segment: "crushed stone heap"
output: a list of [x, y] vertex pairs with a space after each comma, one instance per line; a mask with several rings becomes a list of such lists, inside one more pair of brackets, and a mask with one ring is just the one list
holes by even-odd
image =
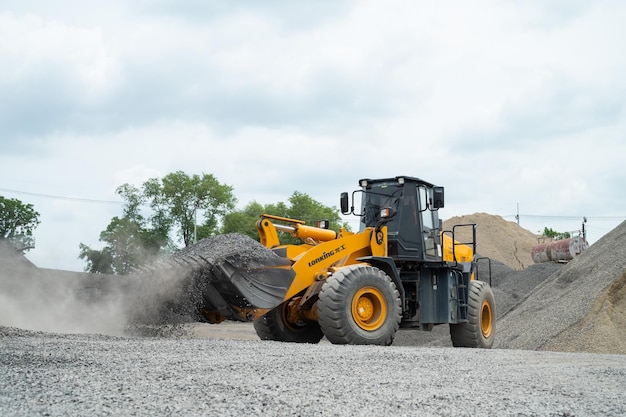
[[626, 354], [626, 334], [624, 330], [626, 323], [626, 220], [594, 244], [584, 253], [551, 275], [537, 286], [513, 308], [499, 320], [495, 347], [534, 350], [581, 351]]
[[151, 324], [156, 325], [176, 323], [188, 321], [206, 321], [201, 312], [206, 303], [205, 296], [211, 289], [210, 285], [213, 279], [213, 267], [229, 255], [237, 254], [239, 262], [246, 265], [270, 263], [280, 257], [256, 241], [242, 234], [231, 233], [207, 238], [180, 250], [170, 258], [156, 264], [133, 278], [137, 287], [133, 292], [132, 308], [128, 315], [132, 324]]

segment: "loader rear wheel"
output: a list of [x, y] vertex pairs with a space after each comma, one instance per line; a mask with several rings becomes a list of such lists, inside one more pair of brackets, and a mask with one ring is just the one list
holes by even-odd
[[324, 334], [331, 343], [338, 344], [359, 344], [390, 345], [393, 341], [401, 320], [401, 304], [398, 290], [389, 276], [380, 269], [370, 266], [355, 265], [343, 268], [329, 277], [323, 287], [319, 295], [318, 308], [319, 323]]
[[257, 334], [261, 340], [267, 340], [298, 343], [317, 343], [323, 338], [323, 334], [318, 323], [307, 320], [300, 320], [291, 323], [288, 319], [289, 307], [288, 302], [285, 302], [254, 321], [254, 327]]
[[450, 333], [453, 346], [458, 347], [485, 348], [492, 348], [495, 336], [495, 305], [493, 293], [491, 287], [485, 282], [474, 280], [470, 282], [468, 300], [468, 322], [460, 324], [450, 324]]

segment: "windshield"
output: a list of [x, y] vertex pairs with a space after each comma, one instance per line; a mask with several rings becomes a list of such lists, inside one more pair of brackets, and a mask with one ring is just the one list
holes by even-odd
[[397, 211], [399, 199], [402, 193], [402, 186], [397, 184], [382, 184], [374, 184], [371, 188], [363, 191], [362, 197], [361, 230], [367, 227], [372, 227], [376, 225], [380, 219], [380, 211], [384, 208], [391, 208]]

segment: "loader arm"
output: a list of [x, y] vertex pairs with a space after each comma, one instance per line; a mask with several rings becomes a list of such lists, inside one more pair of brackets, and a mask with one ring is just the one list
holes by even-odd
[[[280, 231], [288, 233], [297, 238], [307, 241], [322, 242], [337, 239], [338, 233], [332, 230], [315, 227], [306, 226], [304, 221], [265, 214], [263, 214], [256, 224], [261, 243], [266, 247], [270, 249], [281, 245], [280, 240], [277, 232]], [[273, 222], [275, 221], [287, 223], [287, 225]]]
[[[387, 235], [385, 226], [377, 231], [373, 228], [368, 228], [358, 233], [349, 232], [343, 229], [338, 233], [334, 231], [305, 225], [304, 221], [264, 214], [257, 223], [261, 244], [290, 259], [295, 276], [284, 298], [284, 302], [308, 288], [317, 280], [324, 279], [330, 268], [359, 263], [358, 258], [369, 256], [387, 256]], [[287, 232], [294, 237], [301, 239], [306, 243], [299, 245], [281, 245], [277, 231]]]

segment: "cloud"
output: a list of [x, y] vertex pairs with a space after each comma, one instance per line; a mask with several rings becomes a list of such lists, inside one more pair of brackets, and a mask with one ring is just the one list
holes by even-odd
[[[524, 212], [532, 214], [618, 216], [626, 205], [618, 190], [625, 188], [621, 157], [626, 151], [623, 136], [626, 120], [624, 108], [626, 57], [622, 52], [626, 6], [614, 1], [504, 3], [491, 1], [442, 3], [353, 1], [302, 3], [283, 2], [117, 1], [82, 4], [60, 0], [53, 5], [46, 2], [7, 2], [0, 11], [0, 90], [0, 108], [0, 188], [100, 200], [116, 200], [115, 187], [127, 182], [135, 184], [176, 171], [214, 174], [220, 182], [233, 186], [241, 207], [253, 199], [264, 204], [285, 200], [295, 191], [304, 192], [327, 205], [337, 205], [339, 192], [355, 189], [359, 178], [413, 175], [446, 187], [444, 217], [481, 211], [511, 216], [519, 202]], [[31, 197], [46, 222], [37, 231], [38, 248], [32, 254], [47, 265], [76, 264], [78, 242], [96, 246], [98, 234], [122, 207]]]
[[[203, 121], [228, 128], [244, 125], [296, 125], [317, 130], [328, 124], [358, 122], [359, 118], [385, 111], [386, 101], [379, 98], [383, 92], [379, 83], [364, 84], [342, 57], [342, 49], [319, 43], [308, 33], [293, 35], [277, 30], [268, 17], [256, 16], [248, 11], [223, 18], [210, 28], [191, 26], [180, 20], [140, 20], [132, 27], [121, 21], [125, 36], [114, 35], [97, 28], [76, 27], [31, 16], [16, 16], [10, 13], [2, 14], [5, 44], [0, 50], [6, 63], [2, 93], [7, 99], [2, 109], [2, 135], [26, 137], [52, 131], [101, 132], [150, 123], [156, 119]], [[302, 43], [311, 45], [318, 50], [303, 50]], [[331, 51], [329, 56], [318, 56], [323, 51]], [[16, 45], [8, 39], [19, 39]]]
[[340, 18], [349, 10], [352, 2], [342, 1], [324, 0], [312, 3], [297, 3], [272, 0], [262, 2], [250, 1], [241, 1], [233, 3], [225, 2], [208, 2], [200, 0], [187, 1], [183, 4], [170, 0], [135, 1], [131, 7], [132, 13], [137, 16], [148, 16], [156, 18], [183, 20], [186, 24], [202, 25], [213, 24], [223, 19], [227, 19], [234, 15], [244, 15], [261, 16], [272, 21], [273, 25], [288, 31], [303, 31], [319, 25], [329, 20]]
[[[572, 138], [581, 134], [592, 135], [594, 131], [610, 127], [617, 128], [622, 121], [625, 109], [623, 101], [612, 92], [585, 88], [565, 77], [553, 76], [550, 80], [546, 80], [544, 89], [531, 90], [525, 97], [520, 97], [513, 101], [504, 103], [498, 115], [487, 123], [483, 121], [466, 127], [464, 131], [454, 132], [453, 142], [462, 146], [471, 142], [473, 150], [489, 149], [495, 146], [502, 150], [518, 150], [530, 148], [542, 150], [546, 142], [556, 138], [568, 138], [573, 142], [578, 142]], [[568, 146], [573, 147], [571, 142]]]
[[11, 13], [1, 13], [0, 18], [0, 59], [3, 63], [0, 73], [0, 93], [4, 99], [0, 104], [0, 134], [6, 138], [27, 138], [57, 131], [80, 130], [92, 125], [102, 117], [94, 115], [114, 86], [119, 69], [116, 59], [107, 49], [99, 29], [74, 27], [44, 20], [33, 15], [17, 16]]

